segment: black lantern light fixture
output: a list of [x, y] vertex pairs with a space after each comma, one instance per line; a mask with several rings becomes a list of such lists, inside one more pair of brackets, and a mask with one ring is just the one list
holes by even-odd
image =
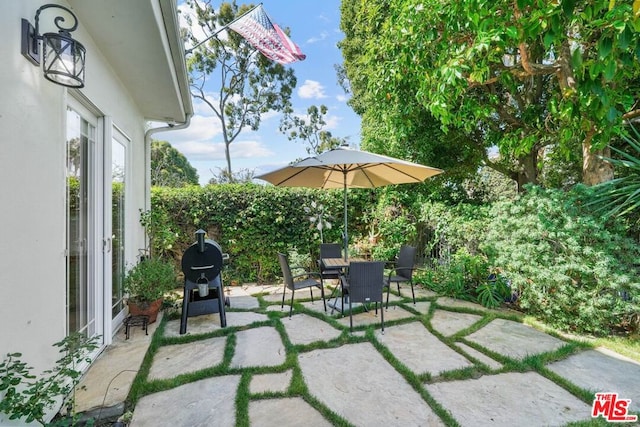
[[[27, 19], [22, 19], [22, 36], [21, 53], [37, 67], [42, 62], [44, 77], [54, 83], [68, 87], [77, 88], [84, 87], [86, 49], [82, 44], [72, 38], [70, 33], [77, 29], [78, 21], [76, 17], [68, 8], [55, 4], [47, 4], [40, 7], [35, 14], [35, 29]], [[54, 23], [59, 30], [59, 33], [51, 33], [39, 34], [39, 14], [47, 8], [58, 8], [67, 12], [74, 20], [74, 26], [61, 26], [66, 19], [62, 16], [58, 16], [54, 19]], [[40, 40], [42, 40], [42, 56], [40, 52]]]

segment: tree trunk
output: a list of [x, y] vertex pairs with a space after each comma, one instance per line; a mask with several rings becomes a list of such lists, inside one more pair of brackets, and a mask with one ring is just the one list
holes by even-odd
[[518, 190], [519, 193], [523, 193], [525, 184], [538, 184], [537, 154], [537, 149], [533, 149], [528, 153], [518, 158], [518, 171], [513, 172], [511, 177], [517, 182]]
[[233, 183], [234, 181], [231, 167], [230, 146], [230, 142], [227, 142], [225, 137], [225, 153], [227, 165], [228, 183]]
[[610, 148], [608, 147], [598, 150], [593, 150], [591, 143], [591, 135], [588, 135], [582, 145], [583, 153], [583, 162], [582, 173], [583, 183], [587, 185], [594, 185], [614, 179], [614, 169], [612, 164], [602, 159], [601, 156], [606, 157], [610, 157]]

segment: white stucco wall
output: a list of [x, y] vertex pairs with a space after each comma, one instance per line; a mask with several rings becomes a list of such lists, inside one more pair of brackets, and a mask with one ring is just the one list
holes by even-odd
[[[42, 0], [0, 1], [0, 14], [4, 21], [0, 28], [0, 37], [5, 47], [0, 77], [0, 359], [8, 352], [23, 352], [23, 359], [38, 371], [52, 367], [58, 352], [51, 345], [65, 336], [66, 314], [65, 253], [65, 158], [66, 120], [67, 90], [44, 79], [41, 69], [31, 64], [20, 54], [20, 33], [21, 17], [32, 21]], [[87, 50], [86, 87], [79, 91], [132, 140], [129, 154], [132, 167], [128, 181], [130, 200], [127, 213], [127, 261], [132, 263], [144, 242], [144, 235], [138, 221], [138, 209], [144, 207], [145, 186], [144, 149], [145, 122], [134, 102], [121, 84], [80, 21], [80, 28], [72, 34]], [[47, 18], [40, 21], [43, 31], [54, 30], [52, 18]]]

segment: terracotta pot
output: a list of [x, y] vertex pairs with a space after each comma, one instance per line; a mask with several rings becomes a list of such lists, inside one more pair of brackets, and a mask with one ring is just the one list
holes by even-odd
[[151, 302], [137, 303], [130, 300], [128, 301], [129, 311], [130, 315], [135, 316], [142, 315], [146, 315], [150, 317], [148, 323], [152, 323], [156, 321], [159, 312], [163, 302], [162, 298]]

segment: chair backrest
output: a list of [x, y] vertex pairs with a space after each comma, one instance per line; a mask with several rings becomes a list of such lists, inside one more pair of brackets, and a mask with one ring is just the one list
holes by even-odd
[[282, 253], [278, 253], [279, 262], [281, 267], [282, 272], [285, 285], [290, 289], [293, 289], [294, 285], [293, 280], [293, 276], [289, 265], [287, 256]]
[[408, 245], [402, 245], [400, 250], [396, 265], [397, 271], [397, 275], [404, 277], [410, 280], [412, 277], [416, 253], [416, 248]]
[[319, 265], [321, 270], [325, 270], [321, 261], [322, 259], [327, 258], [342, 258], [342, 247], [340, 244], [330, 243], [321, 243], [320, 246], [320, 260]]
[[349, 268], [348, 290], [350, 299], [354, 302], [383, 302], [383, 294], [382, 290], [384, 285], [384, 262], [372, 261], [366, 262], [351, 262]]
[[338, 258], [342, 257], [342, 247], [340, 244], [330, 243], [324, 243], [320, 245], [320, 258]]

